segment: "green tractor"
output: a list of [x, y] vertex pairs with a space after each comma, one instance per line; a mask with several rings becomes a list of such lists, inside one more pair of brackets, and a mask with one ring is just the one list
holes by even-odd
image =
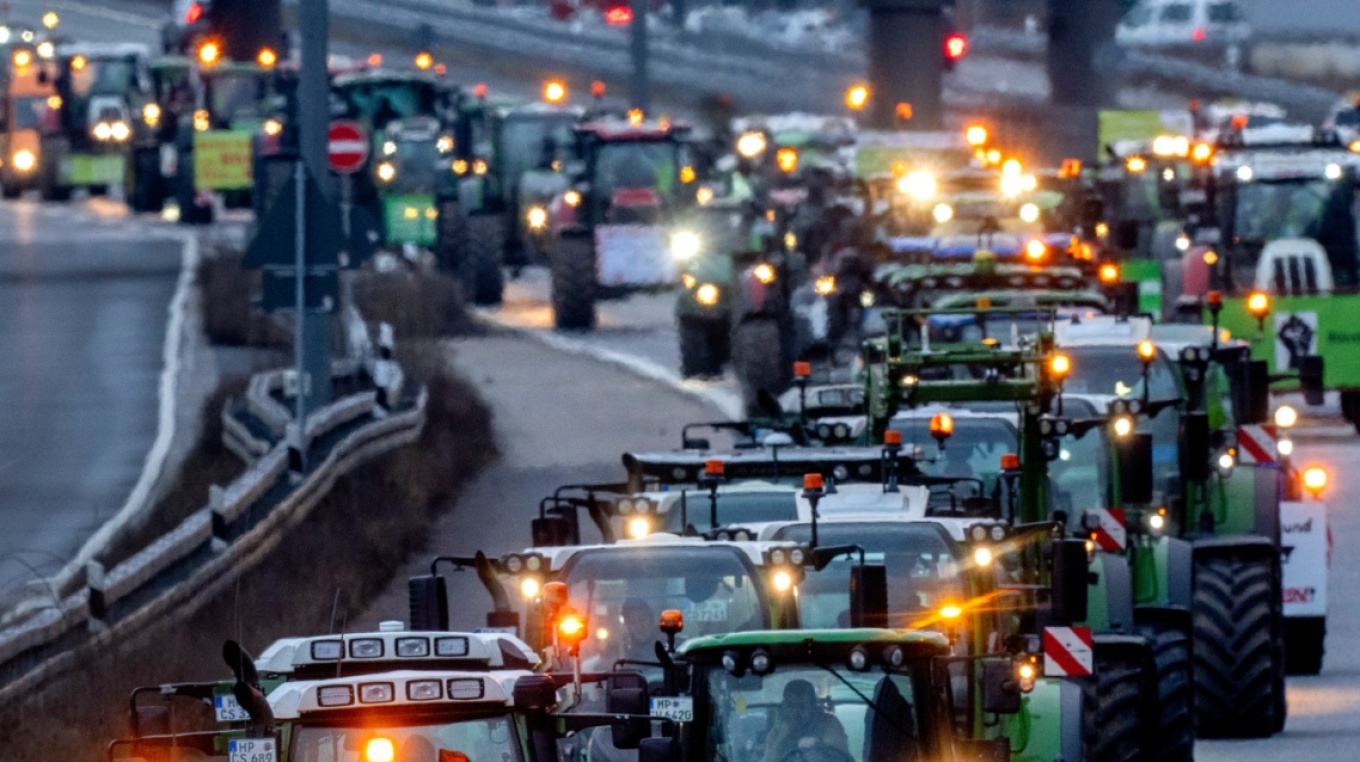
[[193, 93], [194, 62], [186, 57], [159, 57], [149, 61], [147, 66], [148, 88], [144, 98], [134, 105], [131, 146], [126, 176], [125, 198], [130, 208], [136, 212], [160, 212], [167, 197], [171, 196], [178, 165], [177, 136], [183, 120], [191, 120], [195, 109], [195, 99]]
[[[1002, 462], [1003, 508], [997, 517], [1016, 527], [1048, 522], [1060, 526], [1065, 534], [1085, 540], [1102, 526], [1110, 505], [1124, 506], [1130, 518], [1121, 548], [1093, 542], [1089, 545], [1094, 570], [1088, 613], [1081, 622], [1093, 630], [1096, 673], [1087, 686], [1088, 710], [1097, 715], [1107, 712], [1142, 718], [1117, 732], [1099, 733], [1087, 739], [1097, 758], [1138, 753], [1139, 749], [1155, 758], [1188, 758], [1193, 738], [1190, 716], [1191, 558], [1189, 542], [1160, 533], [1139, 533], [1141, 516], [1157, 510], [1147, 486], [1151, 483], [1152, 456], [1150, 436], [1112, 437], [1105, 445], [1085, 448], [1094, 461], [1089, 478], [1107, 470], [1103, 461], [1120, 465], [1119, 477], [1096, 488], [1095, 504], [1060, 501], [1063, 472], [1074, 449], [1062, 445], [1070, 435], [1094, 444], [1103, 432], [1122, 425], [1120, 417], [1103, 410], [1083, 410], [1087, 417], [1077, 417], [1063, 407], [1063, 385], [1072, 370], [1072, 358], [1053, 351], [1052, 311], [1027, 307], [991, 310], [986, 320], [1027, 320], [1034, 325], [1026, 332], [1014, 331], [1021, 343], [987, 340], [937, 343], [918, 337], [917, 322], [950, 315], [936, 310], [886, 312], [887, 335], [866, 343], [866, 397], [870, 435], [881, 437], [902, 411], [934, 404], [1009, 410], [1016, 426], [1015, 452]], [[928, 432], [943, 453], [956, 424], [951, 413], [940, 412], [930, 416]]]
[[[1307, 374], [1318, 358], [1327, 358], [1323, 388], [1339, 391], [1343, 416], [1360, 429], [1360, 367], [1349, 350], [1352, 340], [1351, 317], [1360, 297], [1360, 216], [1353, 201], [1360, 184], [1360, 155], [1348, 150], [1330, 133], [1315, 134], [1311, 128], [1280, 127], [1230, 133], [1220, 140], [1215, 164], [1206, 189], [1214, 215], [1211, 226], [1196, 232], [1196, 238], [1212, 248], [1194, 247], [1186, 255], [1184, 300], [1196, 316], [1208, 311], [1216, 325], [1250, 344], [1253, 358], [1266, 361], [1271, 376]], [[1299, 390], [1299, 382], [1283, 379], [1277, 388], [1284, 391]], [[1322, 404], [1321, 393], [1306, 394], [1310, 405]], [[1294, 130], [1277, 137], [1279, 130]]]
[[552, 103], [524, 104], [488, 101], [479, 87], [475, 98], [461, 97], [454, 134], [454, 148], [447, 165], [451, 172], [440, 193], [439, 262], [465, 280], [475, 304], [497, 304], [502, 298], [505, 265], [517, 274], [524, 266], [541, 262], [549, 244], [549, 204], [567, 188], [566, 166], [574, 160], [575, 136], [572, 128], [584, 118], [585, 109]]
[[55, 85], [56, 98], [49, 101], [51, 117], [43, 122], [37, 174], [40, 193], [44, 200], [67, 200], [75, 188], [86, 188], [91, 194], [102, 195], [111, 187], [122, 184], [133, 130], [132, 103], [140, 103], [148, 51], [144, 45], [130, 44], [71, 43], [57, 46], [53, 58], [37, 63]]
[[437, 119], [422, 116], [391, 121], [379, 134], [379, 159], [373, 166], [372, 180], [377, 192], [377, 208], [383, 242], [390, 247], [411, 246], [430, 249], [436, 245], [439, 213], [436, 202], [437, 175], [442, 156], [448, 152], [452, 138], [442, 131]]

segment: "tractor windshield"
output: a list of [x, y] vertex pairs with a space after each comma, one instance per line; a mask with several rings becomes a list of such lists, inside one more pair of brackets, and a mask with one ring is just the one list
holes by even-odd
[[928, 723], [932, 701], [926, 663], [910, 662], [889, 674], [876, 667], [862, 672], [851, 671], [842, 665], [777, 665], [776, 670], [762, 677], [748, 672], [738, 677], [719, 667], [706, 670], [707, 706], [696, 706], [696, 718], [707, 714], [711, 721], [704, 758], [743, 762], [867, 762], [871, 760], [913, 760], [934, 758], [936, 738]]
[[630, 547], [620, 546], [582, 552], [565, 567], [559, 579], [568, 585], [568, 599], [589, 618], [591, 637], [582, 643], [582, 659], [589, 669], [607, 669], [618, 659], [652, 660], [659, 613], [670, 608], [683, 612], [685, 627], [680, 639], [765, 628], [768, 624], [766, 598], [744, 553], [733, 546], [678, 546], [645, 545]]
[[322, 726], [305, 725], [294, 730], [290, 760], [294, 762], [364, 762], [375, 759], [385, 759], [397, 762], [436, 762], [443, 759], [500, 760], [511, 762], [522, 759], [522, 749], [517, 734], [517, 723], [505, 713], [453, 720], [431, 717], [393, 717], [387, 723], [366, 713], [361, 722], [356, 716], [354, 723]]
[[214, 117], [229, 121], [242, 118], [258, 118], [268, 95], [265, 79], [257, 75], [243, 72], [241, 73], [224, 73], [209, 79], [207, 83], [209, 110]]
[[71, 67], [71, 92], [79, 98], [94, 94], [124, 95], [131, 89], [136, 73], [136, 63], [122, 59], [111, 59], [99, 60], [88, 60], [84, 65], [78, 68], [73, 63]]
[[[1141, 397], [1143, 392], [1143, 367], [1134, 346], [1116, 345], [1094, 345], [1063, 348], [1071, 358], [1072, 373], [1064, 383], [1063, 392], [1077, 394], [1112, 395], [1122, 397]], [[1151, 365], [1148, 375], [1149, 399], [1154, 401], [1181, 398], [1176, 372], [1167, 358], [1160, 353]]]
[[895, 417], [889, 424], [890, 429], [901, 431], [903, 442], [921, 447], [922, 457], [917, 460], [918, 467], [926, 476], [955, 478], [961, 481], [942, 489], [932, 489], [930, 509], [952, 509], [959, 498], [991, 496], [1001, 469], [1001, 455], [1018, 452], [1018, 431], [1011, 422], [999, 417], [955, 416], [953, 434], [941, 445], [929, 434], [930, 416]]
[[[798, 518], [796, 492], [789, 491], [752, 492], [719, 492], [716, 499], [718, 526], [724, 526], [791, 520]], [[682, 534], [688, 525], [701, 533], [715, 528], [710, 522], [713, 506], [708, 491], [686, 491], [683, 512], [679, 500], [672, 504], [666, 514], [663, 531], [675, 534]]]
[[[967, 598], [956, 546], [949, 542], [937, 525], [875, 522], [829, 522], [818, 525], [819, 543], [824, 546], [854, 544], [864, 547], [866, 563], [885, 565], [888, 578], [890, 628], [899, 629], [927, 626], [945, 601], [961, 601]], [[858, 557], [841, 556], [820, 572], [810, 572], [798, 588], [801, 623], [802, 628], [849, 628], [850, 568], [858, 562]], [[810, 524], [798, 524], [781, 529], [774, 539], [807, 543], [811, 538]]]
[[513, 180], [532, 169], [551, 169], [554, 163], [568, 158], [574, 144], [573, 127], [578, 120], [575, 114], [569, 113], [553, 114], [511, 115], [505, 118], [502, 128], [502, 153], [499, 158], [505, 177]]
[[[1069, 518], [1070, 529], [1081, 532], [1080, 521], [1083, 511], [1109, 507], [1112, 495], [1110, 476], [1111, 464], [1107, 438], [1102, 427], [1086, 432], [1081, 436], [1069, 434], [1061, 439], [1058, 457], [1049, 463], [1049, 491], [1051, 509], [1064, 511]], [[1095, 408], [1087, 402], [1073, 400], [1065, 406], [1065, 414], [1075, 417], [1091, 417], [1097, 414]]]
[[678, 144], [670, 140], [633, 140], [603, 143], [597, 151], [592, 189], [605, 203], [609, 203], [617, 191], [627, 189], [651, 189], [664, 199], [671, 198], [677, 184], [678, 174]]
[[[1358, 242], [1360, 238], [1360, 215], [1354, 181], [1307, 178], [1290, 180], [1237, 183], [1225, 197], [1228, 208], [1223, 211], [1228, 223], [1229, 239], [1242, 248], [1234, 254], [1233, 264], [1241, 276], [1254, 276], [1254, 269], [1262, 247], [1275, 240], [1283, 238], [1307, 238], [1315, 240], [1326, 250], [1338, 285], [1354, 285], [1357, 281]], [[1253, 282], [1255, 277], [1248, 277], [1244, 282]]]
[[431, 82], [395, 80], [391, 81], [355, 83], [337, 89], [350, 118], [356, 119], [374, 130], [382, 130], [392, 121], [433, 114], [437, 103], [437, 88]]

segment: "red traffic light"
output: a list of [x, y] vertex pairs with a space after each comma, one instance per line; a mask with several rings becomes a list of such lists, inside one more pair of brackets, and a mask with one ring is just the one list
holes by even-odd
[[969, 47], [969, 40], [964, 34], [955, 32], [947, 36], [944, 44], [944, 48], [946, 59], [950, 62], [957, 62], [965, 56]]

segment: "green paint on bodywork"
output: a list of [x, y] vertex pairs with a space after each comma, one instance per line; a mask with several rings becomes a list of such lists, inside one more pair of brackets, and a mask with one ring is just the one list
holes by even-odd
[[[1296, 317], [1313, 332], [1312, 353], [1324, 357], [1324, 386], [1328, 389], [1360, 389], [1360, 345], [1360, 293], [1304, 296], [1271, 296], [1271, 312], [1266, 318], [1263, 332], [1258, 326], [1257, 320], [1245, 310], [1245, 298], [1224, 298], [1219, 324], [1230, 331], [1233, 338], [1250, 342], [1253, 358], [1268, 360], [1272, 374], [1290, 371], [1288, 351], [1275, 339], [1280, 329]], [[1297, 380], [1285, 380], [1271, 386], [1273, 391], [1298, 389]]]
[[432, 246], [436, 240], [437, 214], [434, 196], [426, 194], [405, 194], [383, 197], [383, 214], [387, 243], [392, 244], [408, 243], [420, 246]]
[[1121, 263], [1121, 279], [1126, 282], [1135, 282], [1139, 284], [1139, 311], [1155, 315], [1161, 315], [1163, 298], [1161, 262], [1151, 259], [1131, 259]]
[[1047, 678], [1036, 680], [1034, 689], [1023, 697], [1021, 711], [1013, 715], [1002, 715], [998, 736], [1007, 736], [1010, 740], [1012, 762], [1051, 762], [1062, 757], [1062, 722], [1061, 681]]
[[75, 186], [94, 186], [119, 184], [123, 182], [126, 160], [122, 154], [72, 154], [69, 158], [70, 183]]

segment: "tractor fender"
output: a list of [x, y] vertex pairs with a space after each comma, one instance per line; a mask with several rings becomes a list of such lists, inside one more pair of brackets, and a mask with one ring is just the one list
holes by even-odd
[[1255, 517], [1255, 534], [1269, 538], [1275, 547], [1279, 548], [1281, 535], [1280, 526], [1280, 497], [1281, 493], [1280, 480], [1281, 476], [1279, 467], [1259, 466], [1254, 467]]
[[1165, 604], [1166, 608], [1181, 610], [1188, 613], [1193, 599], [1193, 549], [1190, 542], [1179, 538], [1166, 538], [1165, 565], [1165, 574], [1167, 593]]
[[1067, 680], [1061, 682], [1060, 703], [1061, 724], [1060, 728], [1061, 760], [1079, 760], [1083, 758], [1083, 720], [1082, 691], [1079, 685]]
[[[1097, 584], [1102, 590], [1106, 604], [1105, 616], [1106, 620], [1106, 631], [1112, 633], [1132, 633], [1135, 622], [1133, 601], [1134, 597], [1132, 578], [1128, 561], [1124, 556], [1101, 552], [1097, 553], [1098, 573]], [[1092, 601], [1099, 600], [1099, 596], [1092, 596]]]
[[1202, 536], [1194, 539], [1192, 547], [1195, 558], [1212, 555], [1243, 555], [1254, 558], [1279, 559], [1278, 545], [1266, 537], [1251, 535], [1226, 535], [1224, 536]]

